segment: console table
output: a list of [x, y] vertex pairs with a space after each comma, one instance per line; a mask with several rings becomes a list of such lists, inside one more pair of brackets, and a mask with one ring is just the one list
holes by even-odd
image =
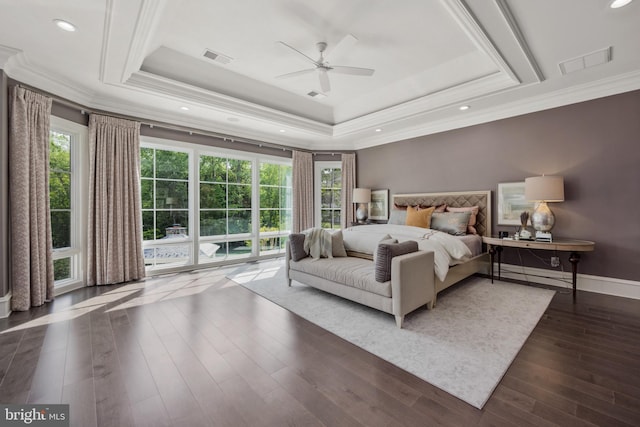
[[490, 256], [490, 272], [492, 284], [494, 277], [494, 260], [496, 253], [498, 258], [498, 280], [500, 280], [501, 257], [501, 253], [504, 247], [508, 247], [528, 249], [535, 249], [549, 251], [557, 251], [570, 252], [569, 260], [572, 265], [573, 300], [575, 301], [576, 297], [577, 271], [577, 267], [580, 260], [579, 252], [586, 252], [593, 251], [595, 247], [595, 243], [591, 241], [567, 239], [556, 239], [552, 242], [545, 242], [526, 240], [516, 240], [508, 238], [492, 237], [488, 237], [484, 236], [482, 241], [488, 245]]

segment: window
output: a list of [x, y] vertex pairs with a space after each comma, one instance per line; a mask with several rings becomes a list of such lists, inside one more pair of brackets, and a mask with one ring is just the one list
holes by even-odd
[[187, 265], [206, 265], [277, 254], [284, 251], [286, 239], [291, 230], [292, 192], [291, 160], [219, 148], [215, 148], [156, 138], [144, 137], [141, 142], [141, 183], [145, 264], [148, 270], [184, 269]]
[[288, 164], [281, 164], [273, 162], [261, 162], [259, 174], [260, 190], [260, 254], [277, 253], [284, 251], [287, 237], [292, 227], [292, 166]]
[[200, 155], [199, 167], [200, 233], [201, 239], [200, 250], [201, 262], [205, 262], [252, 255], [252, 179], [253, 161], [220, 156]]
[[144, 250], [145, 265], [152, 266], [162, 265], [173, 266], [187, 265], [193, 262], [191, 249], [189, 203], [190, 156], [188, 152], [150, 147], [141, 147], [141, 192]]
[[342, 175], [341, 166], [341, 162], [316, 162], [316, 175], [315, 179], [316, 195], [316, 223], [319, 223], [322, 228], [331, 229], [341, 229], [341, 179]]
[[58, 291], [62, 288], [74, 288], [83, 285], [83, 253], [84, 207], [82, 203], [85, 198], [81, 197], [83, 177], [82, 160], [85, 150], [87, 129], [83, 126], [52, 116], [50, 133], [49, 174], [49, 194], [54, 272], [54, 283]]

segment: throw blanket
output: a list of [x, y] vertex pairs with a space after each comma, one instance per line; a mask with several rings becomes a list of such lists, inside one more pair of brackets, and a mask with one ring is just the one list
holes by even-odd
[[378, 224], [374, 225], [364, 225], [348, 228], [352, 231], [358, 232], [387, 234], [401, 242], [408, 240], [414, 240], [418, 242], [419, 250], [430, 251], [434, 251], [434, 271], [437, 277], [442, 281], [444, 281], [450, 266], [465, 262], [472, 257], [471, 250], [459, 239], [446, 233], [430, 229], [403, 225], [385, 224]]
[[304, 243], [304, 251], [310, 255], [314, 259], [318, 259], [322, 257], [333, 258], [332, 253], [332, 237], [330, 232], [321, 228], [314, 228], [302, 231], [305, 236]]

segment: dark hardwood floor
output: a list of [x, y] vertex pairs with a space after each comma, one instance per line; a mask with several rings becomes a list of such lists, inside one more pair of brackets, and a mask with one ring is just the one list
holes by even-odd
[[0, 320], [0, 403], [69, 403], [73, 426], [418, 426], [640, 426], [640, 301], [581, 292], [574, 306], [569, 293], [558, 293], [484, 408], [477, 409], [239, 286], [224, 278], [229, 268], [153, 278], [143, 283], [82, 289], [59, 297], [51, 304]]

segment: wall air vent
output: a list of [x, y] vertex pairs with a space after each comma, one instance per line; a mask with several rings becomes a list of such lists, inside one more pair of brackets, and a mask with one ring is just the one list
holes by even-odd
[[224, 64], [229, 64], [233, 59], [230, 57], [213, 51], [209, 49], [205, 49], [203, 56], [216, 62], [218, 62]]
[[559, 63], [560, 70], [563, 75], [588, 68], [594, 66], [603, 64], [611, 61], [611, 46], [588, 54]]

